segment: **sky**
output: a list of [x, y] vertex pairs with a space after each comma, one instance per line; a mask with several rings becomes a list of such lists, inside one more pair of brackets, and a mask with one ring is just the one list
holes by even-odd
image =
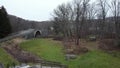
[[65, 3], [73, 0], [0, 0], [0, 6], [2, 6], [3, 5], [6, 9], [8, 13], [9, 14], [14, 15], [18, 17], [20, 17], [24, 19], [38, 21], [43, 21], [50, 20], [52, 17], [52, 15], [51, 15], [54, 9], [58, 7], [57, 6], [63, 3]]

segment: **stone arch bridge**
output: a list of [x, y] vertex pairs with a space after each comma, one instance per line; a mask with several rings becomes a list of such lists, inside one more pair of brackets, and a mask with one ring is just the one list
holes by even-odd
[[39, 38], [43, 36], [42, 32], [43, 33], [42, 31], [37, 29], [38, 30], [34, 29], [27, 29], [29, 30], [18, 31], [20, 32], [13, 33], [6, 37], [2, 39], [0, 39], [0, 42], [6, 41], [14, 38], [21, 37], [27, 39], [35, 38]]

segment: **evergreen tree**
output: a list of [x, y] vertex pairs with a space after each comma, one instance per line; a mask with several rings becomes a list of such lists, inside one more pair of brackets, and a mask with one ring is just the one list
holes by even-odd
[[9, 36], [7, 35], [11, 33], [11, 27], [9, 19], [5, 8], [2, 6], [0, 9], [0, 38], [5, 38], [3, 37]]

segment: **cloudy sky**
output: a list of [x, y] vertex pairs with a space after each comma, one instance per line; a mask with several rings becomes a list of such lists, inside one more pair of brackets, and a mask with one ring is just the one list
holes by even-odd
[[0, 6], [3, 5], [6, 9], [8, 13], [22, 18], [30, 20], [42, 21], [49, 20], [51, 18], [51, 14], [56, 7], [62, 3], [65, 3], [72, 0], [0, 0]]

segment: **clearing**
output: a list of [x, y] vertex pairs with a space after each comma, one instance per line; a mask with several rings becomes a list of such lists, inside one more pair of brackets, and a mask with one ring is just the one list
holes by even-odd
[[60, 63], [65, 64], [69, 66], [69, 68], [120, 68], [120, 58], [116, 57], [114, 57], [111, 55], [99, 50], [95, 47], [96, 43], [90, 42], [86, 43], [86, 44], [90, 50], [88, 53], [81, 55], [77, 56], [77, 58], [72, 60], [66, 61], [63, 47], [61, 42], [59, 41], [55, 41], [51, 39], [34, 39], [32, 40], [26, 41], [20, 44], [20, 47], [24, 50], [28, 51], [36, 55], [45, 60], [51, 61], [62, 62]]

